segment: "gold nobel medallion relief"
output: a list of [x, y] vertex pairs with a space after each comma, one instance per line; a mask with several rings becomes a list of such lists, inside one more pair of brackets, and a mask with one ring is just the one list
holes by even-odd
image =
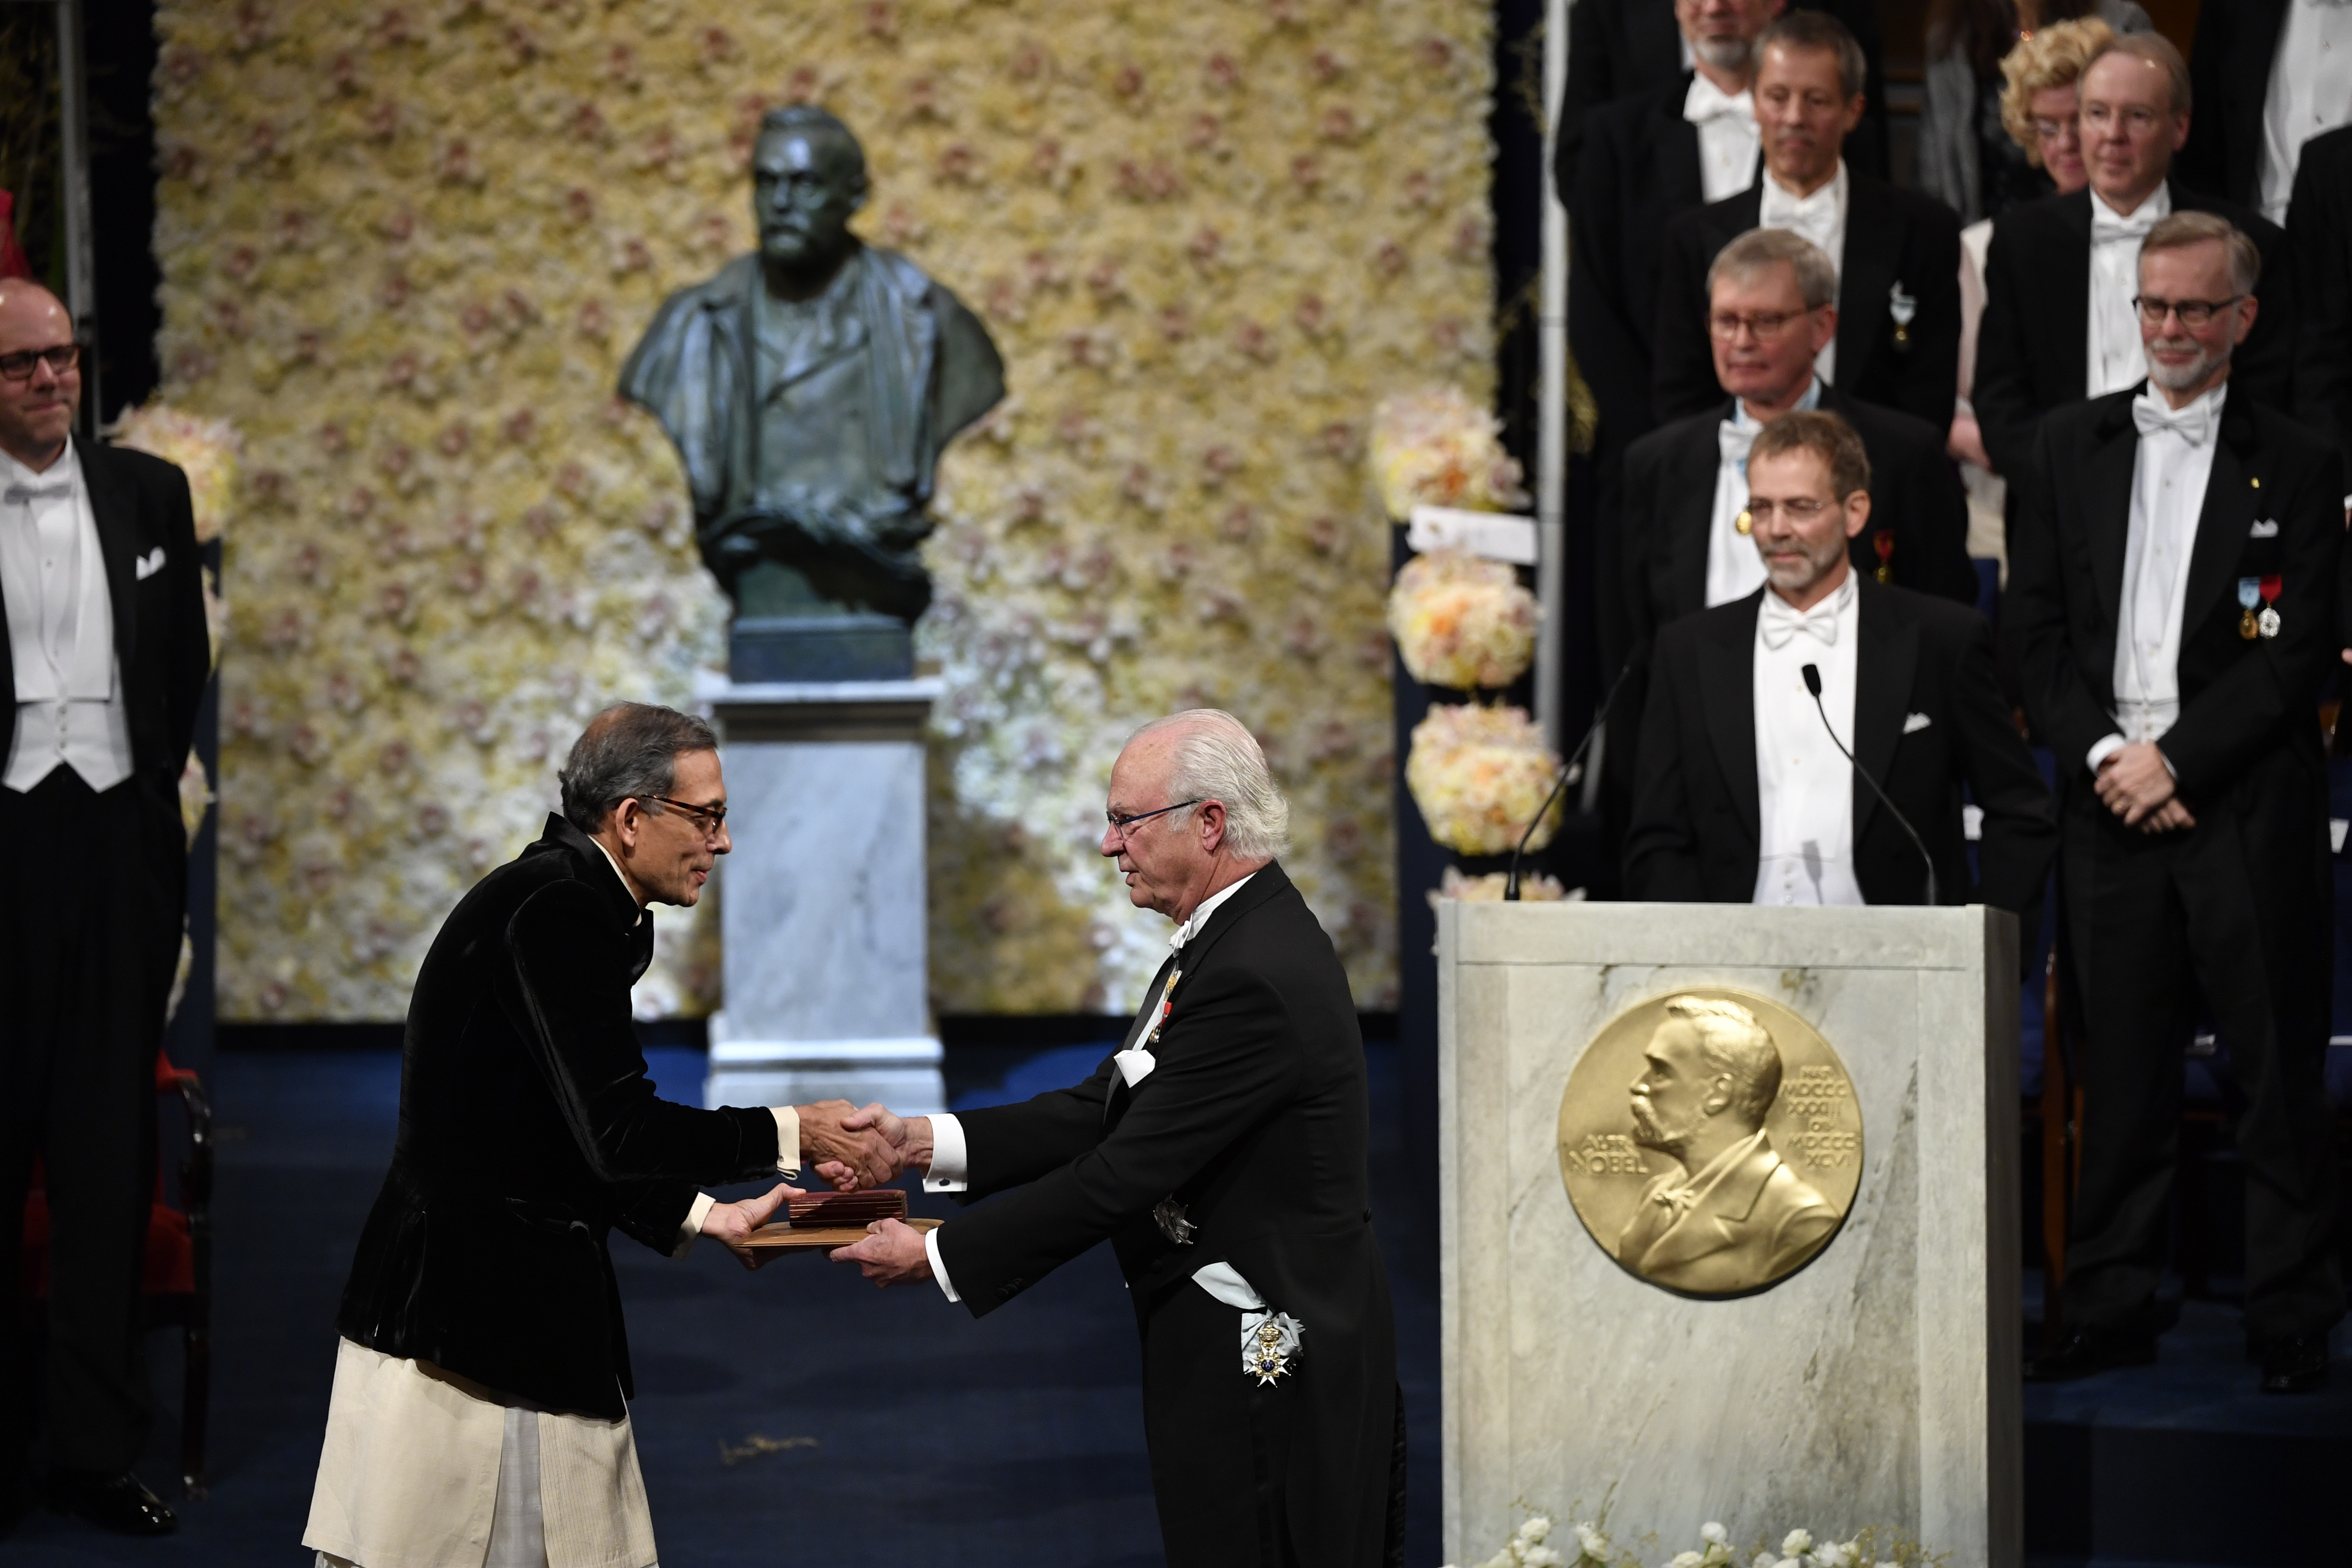
[[1631, 1273], [1664, 1289], [1696, 1297], [1729, 1297], [1764, 1290], [1801, 1268], [1827, 1246], [1850, 1211], [1862, 1173], [1863, 1127], [1852, 1080], [1828, 1041], [1788, 1007], [1754, 994], [1706, 986], [1634, 1005], [1601, 1027], [1571, 1070], [1559, 1116], [1559, 1155], [1565, 1184], [1579, 1216], [1598, 1245]]

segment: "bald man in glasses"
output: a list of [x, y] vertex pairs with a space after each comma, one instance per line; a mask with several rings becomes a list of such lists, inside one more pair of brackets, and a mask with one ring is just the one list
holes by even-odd
[[0, 686], [13, 690], [0, 789], [0, 1279], [15, 1289], [30, 1173], [41, 1161], [50, 1224], [47, 1365], [27, 1365], [15, 1300], [0, 1312], [0, 1534], [29, 1508], [33, 1410], [45, 1408], [48, 1502], [119, 1532], [158, 1535], [175, 1528], [173, 1513], [130, 1473], [149, 1431], [151, 1404], [136, 1313], [157, 1146], [153, 1076], [185, 907], [185, 842], [177, 794], [210, 664], [189, 487], [176, 466], [73, 436], [81, 397], [80, 352], [65, 306], [28, 279], [0, 279]]

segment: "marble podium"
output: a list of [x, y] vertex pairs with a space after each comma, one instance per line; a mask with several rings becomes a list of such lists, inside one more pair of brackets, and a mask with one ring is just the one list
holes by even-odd
[[905, 1115], [945, 1110], [940, 1046], [930, 1022], [928, 1000], [924, 725], [942, 687], [934, 679], [747, 684], [711, 677], [696, 691], [719, 729], [733, 847], [718, 868], [726, 1005], [710, 1021], [708, 1106], [880, 1100]]
[[[1738, 1548], [1801, 1525], [1825, 1540], [1890, 1527], [1960, 1563], [2017, 1568], [2022, 1558], [2016, 1061], [2020, 985], [2014, 917], [1984, 909], [1763, 909], [1727, 906], [1446, 902], [1439, 913], [1440, 1101], [1444, 1551], [1448, 1562], [1483, 1561], [1533, 1508], [1597, 1523], [1629, 1545], [1655, 1531], [1662, 1558], [1720, 1520]], [[1655, 1073], [1620, 1020], [1670, 1013], [1664, 999], [1710, 993], [1752, 998], [1752, 1014], [1833, 1048], [1859, 1128], [1842, 1225], [1775, 1283], [1713, 1297], [1664, 1287], [1618, 1260], [1636, 1245], [1628, 1221], [1613, 1252], [1582, 1219], [1594, 1182], [1623, 1170], [1621, 1214], [1691, 1201], [1675, 1165], [1642, 1137], [1574, 1140], [1572, 1072], [1586, 1051], [1616, 1050], [1599, 1082], [1621, 1100]], [[1832, 1068], [1794, 1066], [1778, 1092], [1799, 1097], [1791, 1120], [1770, 1131], [1796, 1174], [1837, 1200], [1822, 1130], [1816, 1094]], [[1644, 1237], [1678, 1220], [1651, 1213]]]

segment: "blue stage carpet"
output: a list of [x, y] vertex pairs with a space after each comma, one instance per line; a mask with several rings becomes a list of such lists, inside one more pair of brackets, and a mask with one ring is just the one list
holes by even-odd
[[[770, 1568], [778, 1563], [1140, 1568], [1161, 1561], [1140, 1425], [1135, 1332], [1124, 1287], [1107, 1250], [1088, 1254], [980, 1322], [929, 1288], [882, 1292], [817, 1256], [784, 1259], [752, 1276], [709, 1243], [676, 1263], [614, 1237], [638, 1387], [635, 1424], [665, 1568]], [[180, 1505], [173, 1479], [180, 1372], [176, 1336], [153, 1336], [155, 1379], [164, 1407], [141, 1473], [181, 1510], [181, 1532], [162, 1542], [125, 1542], [39, 1513], [0, 1546], [0, 1565], [297, 1568], [335, 1352], [333, 1314], [355, 1235], [385, 1167], [397, 1105], [398, 1057], [383, 1052], [225, 1054], [214, 1085], [221, 1131], [212, 1495]], [[1391, 1048], [1374, 1046], [1376, 1220], [1392, 1264], [1412, 1421], [1412, 1553], [1416, 1568], [1437, 1563], [1435, 1248], [1401, 1219]], [[950, 1096], [961, 1107], [1021, 1097], [1090, 1073], [1107, 1047], [961, 1050], [950, 1056]], [[653, 1073], [672, 1098], [699, 1100], [702, 1057], [688, 1051], [654, 1051]], [[917, 1194], [915, 1211], [946, 1215], [952, 1205]]]
[[[1107, 1254], [1088, 1255], [981, 1323], [926, 1289], [881, 1293], [819, 1258], [793, 1258], [750, 1276], [715, 1247], [677, 1264], [616, 1242], [639, 1384], [637, 1435], [666, 1568], [795, 1563], [1099, 1568], [1160, 1562], [1139, 1426], [1134, 1337], [1124, 1289]], [[380, 1180], [393, 1131], [399, 1063], [389, 1052], [237, 1053], [221, 1058], [215, 1086], [221, 1127], [217, 1340], [211, 1498], [182, 1508], [182, 1532], [160, 1542], [124, 1542], [41, 1514], [0, 1545], [0, 1568], [204, 1564], [210, 1568], [296, 1568], [334, 1355], [333, 1312], [353, 1236]], [[2263, 1399], [2241, 1354], [2234, 1311], [2191, 1301], [2156, 1366], [2027, 1394], [2028, 1549], [2032, 1568], [2164, 1568], [2334, 1561], [2345, 1475], [2352, 1474], [2352, 1384], [2315, 1399]], [[1436, 1275], [1423, 1203], [1432, 1173], [1401, 1170], [1393, 1047], [1373, 1045], [1375, 1216], [1391, 1268], [1411, 1431], [1411, 1568], [1438, 1563]], [[978, 1048], [950, 1054], [950, 1096], [961, 1107], [1021, 1097], [1092, 1070], [1099, 1045], [1038, 1050]], [[142, 1474], [171, 1496], [179, 1370], [175, 1336], [155, 1335], [155, 1372], [163, 1408]], [[703, 1058], [688, 1051], [654, 1051], [654, 1074], [677, 1098], [698, 1098]], [[2352, 1342], [2338, 1332], [2339, 1374]]]

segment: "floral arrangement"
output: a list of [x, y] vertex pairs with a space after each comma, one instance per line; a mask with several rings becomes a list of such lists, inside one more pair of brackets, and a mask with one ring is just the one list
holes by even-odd
[[[1444, 901], [1503, 901], [1508, 879], [1505, 871], [1468, 877], [1450, 864], [1444, 868], [1439, 887], [1425, 893], [1433, 910]], [[1520, 901], [1583, 901], [1584, 889], [1566, 890], [1558, 879], [1548, 874], [1523, 870], [1520, 880]]]
[[1510, 565], [1448, 548], [1416, 556], [1399, 571], [1388, 602], [1388, 625], [1408, 672], [1423, 683], [1462, 689], [1506, 687], [1525, 672], [1533, 658], [1541, 608]]
[[1417, 503], [1494, 512], [1528, 505], [1520, 465], [1502, 447], [1500, 420], [1456, 386], [1444, 385], [1393, 396], [1381, 403], [1373, 416], [1368, 457], [1372, 478], [1390, 519], [1404, 522]]
[[[1768, 1542], [1759, 1544], [1746, 1561], [1746, 1568], [1940, 1568], [1949, 1554], [1935, 1554], [1889, 1531], [1864, 1530], [1845, 1542], [1817, 1542], [1810, 1530], [1800, 1528], [1787, 1532], [1775, 1552]], [[1546, 1544], [1555, 1521], [1540, 1512], [1526, 1519], [1502, 1548], [1480, 1568], [1643, 1568], [1642, 1559], [1614, 1548], [1609, 1538], [1590, 1521], [1574, 1524], [1575, 1553]], [[1664, 1568], [1741, 1568], [1742, 1559], [1732, 1546], [1729, 1532], [1720, 1522], [1702, 1525], [1699, 1548], [1675, 1552]], [[1877, 1556], [1881, 1534], [1887, 1536], [1891, 1557]]]
[[195, 535], [200, 545], [221, 538], [231, 510], [242, 446], [234, 426], [226, 419], [203, 417], [156, 401], [142, 407], [126, 409], [106, 433], [115, 444], [146, 452], [179, 466], [190, 485]]
[[[1557, 783], [1562, 764], [1526, 710], [1516, 707], [1436, 704], [1412, 731], [1405, 780], [1434, 840], [1443, 847], [1467, 855], [1498, 855], [1513, 850]], [[1531, 850], [1546, 847], [1559, 823], [1559, 806], [1556, 799], [1528, 841]]]
[[[397, 1017], [422, 952], [458, 893], [537, 832], [562, 751], [595, 708], [623, 697], [686, 703], [697, 670], [722, 661], [725, 604], [697, 560], [683, 478], [657, 426], [610, 398], [619, 364], [662, 298], [752, 247], [746, 159], [761, 111], [793, 100], [824, 103], [863, 136], [873, 192], [860, 231], [917, 261], [978, 311], [1007, 358], [1011, 397], [943, 462], [919, 656], [943, 678], [930, 773], [932, 1001], [942, 1012], [1131, 1007], [1160, 941], [1092, 851], [1108, 758], [1135, 723], [1188, 703], [1232, 708], [1256, 731], [1307, 830], [1286, 865], [1333, 936], [1363, 1006], [1387, 1005], [1395, 983], [1386, 543], [1364, 525], [1368, 390], [1436, 374], [1474, 407], [1493, 374], [1487, 122], [1493, 89], [1492, 10], [1434, 0], [1215, 0], [1136, 18], [1086, 1], [875, 0], [791, 6], [480, 3], [329, 6], [162, 0], [155, 93], [165, 396], [244, 434], [224, 703], [222, 1008], [226, 1018]], [[693, 1014], [716, 1001], [716, 923], [711, 901], [663, 916], [641, 1008]], [[1510, 488], [1491, 462], [1454, 500]]]

